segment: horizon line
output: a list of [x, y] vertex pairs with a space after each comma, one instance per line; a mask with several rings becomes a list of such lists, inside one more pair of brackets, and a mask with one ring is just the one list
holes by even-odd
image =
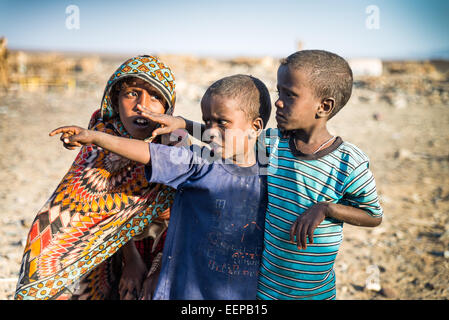
[[[92, 55], [120, 56], [140, 54], [148, 54], [148, 52], [143, 52], [135, 53], [138, 51], [145, 51], [143, 50], [125, 50], [121, 51], [115, 50], [103, 51], [79, 49], [75, 50], [69, 49], [30, 48], [16, 47], [7, 47], [7, 50], [12, 51], [19, 51], [37, 53], [53, 53], [72, 54], [77, 55], [81, 54]], [[383, 61], [399, 61], [397, 60], [412, 61], [439, 60], [449, 60], [449, 49], [445, 49], [441, 50], [437, 50], [435, 53], [425, 54], [421, 54], [417, 53], [406, 56], [405, 55], [375, 56], [353, 55], [344, 57], [347, 59], [379, 59]], [[261, 58], [268, 57], [280, 59], [284, 57], [280, 55], [260, 54], [261, 55], [247, 54], [216, 54], [183, 52], [161, 51], [155, 51], [151, 54], [159, 55], [190, 56], [200, 58], [229, 59], [238, 58]]]

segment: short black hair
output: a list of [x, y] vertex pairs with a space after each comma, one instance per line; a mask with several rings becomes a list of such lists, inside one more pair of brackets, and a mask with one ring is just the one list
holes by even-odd
[[296, 52], [281, 60], [281, 64], [297, 70], [302, 70], [306, 72], [308, 76], [310, 86], [317, 98], [335, 98], [335, 103], [334, 108], [328, 119], [330, 119], [344, 107], [351, 96], [353, 83], [353, 74], [348, 62], [337, 54], [322, 50], [302, 50]]
[[202, 102], [211, 96], [216, 95], [231, 98], [236, 98], [241, 99], [242, 103], [240, 106], [241, 110], [245, 113], [248, 119], [252, 120], [258, 117], [262, 118], [264, 129], [269, 119], [271, 112], [271, 100], [269, 92], [265, 84], [260, 80], [252, 76], [240, 74], [229, 76], [216, 81], [207, 89], [202, 99]]

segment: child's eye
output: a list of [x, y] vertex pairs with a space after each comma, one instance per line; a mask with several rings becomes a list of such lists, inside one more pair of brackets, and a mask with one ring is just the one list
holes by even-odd
[[150, 93], [151, 98], [153, 99], [162, 101], [162, 96], [161, 98], [158, 94], [152, 93]]
[[219, 120], [218, 123], [220, 126], [223, 126], [227, 124], [229, 122], [225, 120]]
[[131, 98], [132, 97], [138, 97], [138, 94], [137, 93], [133, 91], [128, 91], [130, 92], [126, 92], [125, 95], [126, 96]]
[[286, 98], [293, 98], [297, 96], [293, 93], [294, 92], [288, 91], [286, 90], [284, 94]]

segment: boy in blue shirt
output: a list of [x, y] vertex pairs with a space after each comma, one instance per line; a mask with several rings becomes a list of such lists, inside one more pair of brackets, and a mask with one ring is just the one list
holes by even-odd
[[203, 147], [179, 148], [113, 136], [97, 131], [92, 131], [74, 126], [62, 127], [52, 131], [50, 135], [61, 133], [64, 144], [69, 149], [87, 144], [94, 144], [131, 160], [147, 164], [146, 175], [150, 183], [160, 183], [173, 187], [178, 191], [171, 209], [171, 216], [163, 253], [162, 268], [153, 299], [256, 299], [259, 263], [263, 247], [263, 234], [266, 205], [266, 183], [260, 174], [261, 166], [256, 157], [255, 144], [270, 116], [271, 104], [267, 87], [259, 80], [250, 76], [236, 75], [216, 81], [206, 92], [201, 103], [201, 107], [209, 142], [212, 150]]

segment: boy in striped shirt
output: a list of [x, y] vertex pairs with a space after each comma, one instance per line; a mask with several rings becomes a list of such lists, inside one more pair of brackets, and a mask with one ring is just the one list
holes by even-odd
[[341, 242], [343, 222], [359, 226], [374, 227], [381, 223], [383, 213], [378, 200], [374, 178], [369, 168], [369, 159], [359, 148], [329, 133], [325, 124], [347, 103], [351, 94], [353, 81], [352, 72], [347, 62], [336, 54], [319, 50], [303, 50], [293, 54], [282, 61], [277, 74], [277, 86], [279, 97], [275, 103], [278, 129], [269, 129], [266, 133], [266, 141], [270, 154], [267, 179], [268, 187], [268, 203], [265, 225], [264, 248], [259, 275], [257, 299], [335, 299], [336, 295], [333, 265]]

